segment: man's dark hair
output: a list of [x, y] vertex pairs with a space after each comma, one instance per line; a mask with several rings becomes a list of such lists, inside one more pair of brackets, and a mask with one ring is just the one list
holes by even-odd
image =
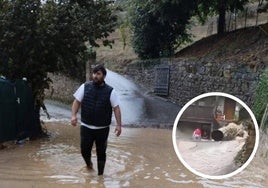
[[107, 72], [104, 66], [102, 65], [97, 65], [97, 66], [93, 68], [93, 73], [97, 73], [95, 72], [101, 71], [105, 77], [107, 73]]

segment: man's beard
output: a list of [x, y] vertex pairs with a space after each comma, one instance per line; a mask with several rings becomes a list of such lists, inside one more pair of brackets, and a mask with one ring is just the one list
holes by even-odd
[[103, 84], [104, 82], [104, 80], [102, 78], [101, 80], [93, 79], [93, 84], [97, 86], [99, 86]]

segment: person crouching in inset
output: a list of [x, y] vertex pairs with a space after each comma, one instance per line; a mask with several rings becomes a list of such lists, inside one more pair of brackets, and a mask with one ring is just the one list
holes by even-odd
[[200, 141], [201, 140], [201, 136], [202, 134], [201, 129], [198, 128], [194, 130], [192, 137], [194, 141]]

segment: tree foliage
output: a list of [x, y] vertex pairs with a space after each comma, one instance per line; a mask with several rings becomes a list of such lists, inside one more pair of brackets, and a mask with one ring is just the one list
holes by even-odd
[[151, 58], [166, 57], [172, 55], [177, 47], [189, 39], [189, 34], [187, 34], [187, 26], [189, 22], [189, 19], [192, 15], [193, 11], [195, 8], [195, 1], [179, 0], [163, 0], [159, 1], [151, 0], [135, 0], [132, 2], [131, 17], [130, 22], [131, 22], [133, 33], [133, 48], [140, 58], [145, 59]]
[[220, 34], [225, 32], [225, 26], [226, 22], [225, 18], [226, 14], [226, 11], [234, 12], [238, 10], [243, 10], [244, 5], [250, 1], [248, 0], [198, 0], [198, 8], [196, 12], [201, 22], [203, 23], [207, 20], [208, 16], [217, 15], [219, 16], [218, 23], [218, 33]]
[[89, 45], [98, 47], [96, 39], [103, 39], [105, 46], [110, 44], [107, 38], [110, 32], [112, 32], [116, 23], [116, 16], [113, 14], [111, 2], [103, 0], [90, 0], [86, 1], [78, 0], [48, 0], [42, 3], [41, 0], [2, 0], [0, 3], [0, 75], [3, 75], [12, 80], [19, 79], [26, 77], [33, 90], [36, 112], [39, 120], [39, 112], [43, 102], [44, 96], [44, 89], [48, 88], [50, 79], [46, 76], [48, 72], [65, 71], [75, 76], [76, 67], [84, 68], [85, 62], [87, 57], [86, 48], [87, 50], [86, 41]]

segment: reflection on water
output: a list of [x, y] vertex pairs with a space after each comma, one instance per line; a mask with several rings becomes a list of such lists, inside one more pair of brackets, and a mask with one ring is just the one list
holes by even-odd
[[[60, 124], [50, 123], [46, 126], [52, 134], [51, 138], [47, 139], [27, 142], [23, 145], [18, 145], [10, 144], [7, 149], [0, 151], [0, 182], [1, 188], [12, 187], [42, 187], [46, 188], [51, 187], [91, 187], [95, 188], [106, 187], [180, 187], [186, 188], [199, 187], [225, 187], [267, 187], [267, 174], [266, 169], [267, 163], [260, 158], [255, 158], [246, 170], [234, 177], [223, 180], [209, 180], [198, 177], [187, 171], [179, 161], [173, 149], [171, 138], [171, 130], [162, 129], [140, 128], [124, 128], [123, 133], [121, 137], [115, 137], [111, 130], [109, 140], [109, 145], [107, 151], [107, 163], [103, 177], [98, 177], [96, 171], [88, 171], [85, 167], [84, 162], [80, 154], [79, 143], [79, 127], [73, 127]], [[96, 158], [95, 151], [93, 151], [93, 164], [96, 168]]]

